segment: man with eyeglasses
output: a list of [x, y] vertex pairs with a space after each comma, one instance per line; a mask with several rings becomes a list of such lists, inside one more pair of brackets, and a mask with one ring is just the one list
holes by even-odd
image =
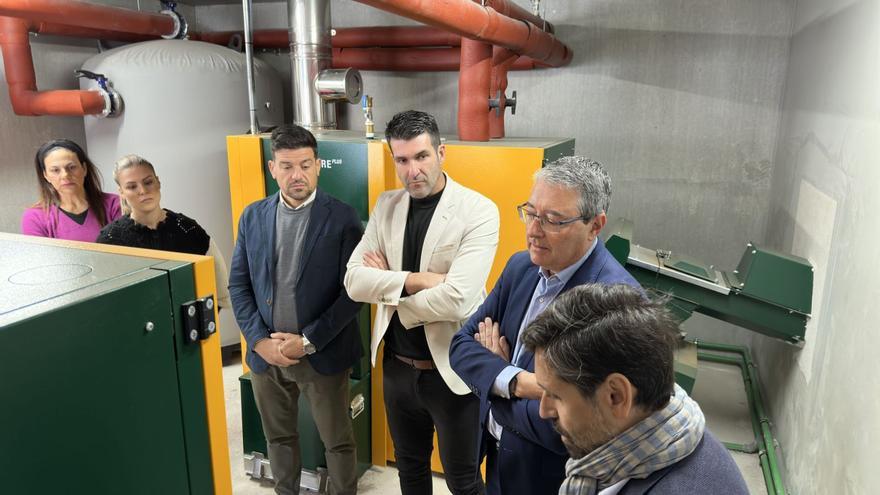
[[450, 348], [450, 364], [480, 400], [480, 417], [483, 430], [478, 447], [480, 456], [487, 456], [486, 482], [489, 495], [556, 494], [565, 476], [566, 449], [552, 422], [540, 418], [539, 407], [542, 392], [534, 375], [535, 355], [523, 347], [518, 336], [558, 295], [576, 286], [593, 283], [640, 286], [612, 256], [598, 237], [605, 224], [611, 193], [610, 179], [600, 163], [581, 156], [559, 158], [537, 172], [529, 200], [517, 208], [519, 216], [526, 225], [527, 250], [513, 255], [484, 303], [453, 338]]

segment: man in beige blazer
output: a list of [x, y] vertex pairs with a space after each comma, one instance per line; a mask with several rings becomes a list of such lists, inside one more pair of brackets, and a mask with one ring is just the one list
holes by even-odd
[[384, 401], [397, 464], [402, 495], [430, 494], [432, 485], [430, 465], [434, 429], [438, 433], [440, 456], [449, 490], [454, 494], [478, 494], [484, 491], [475, 447], [480, 430], [479, 403], [466, 384], [450, 369], [448, 353], [452, 336], [484, 300], [486, 282], [498, 244], [499, 214], [494, 202], [456, 182], [441, 170], [445, 153], [435, 118], [423, 112], [407, 111], [395, 115], [386, 127], [386, 135], [395, 163], [396, 173], [406, 188], [382, 193], [375, 206], [363, 237], [348, 262], [344, 284], [352, 300], [376, 304], [377, 308], [371, 339], [371, 355], [374, 366], [380, 342], [385, 341], [383, 368]]

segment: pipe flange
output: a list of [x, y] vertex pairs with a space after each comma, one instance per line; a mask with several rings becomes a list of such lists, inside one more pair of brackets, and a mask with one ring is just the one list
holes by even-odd
[[104, 110], [97, 116], [102, 118], [115, 117], [119, 116], [121, 114], [123, 106], [123, 101], [121, 95], [116, 91], [112, 89], [106, 89], [100, 88], [95, 88], [104, 99]]
[[162, 38], [167, 39], [183, 39], [186, 37], [188, 30], [188, 24], [185, 18], [179, 13], [170, 9], [160, 10], [160, 14], [168, 15], [173, 19], [174, 25], [174, 29], [171, 34], [162, 35]]

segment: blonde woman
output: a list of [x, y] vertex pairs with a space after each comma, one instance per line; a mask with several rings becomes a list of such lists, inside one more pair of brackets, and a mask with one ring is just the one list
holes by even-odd
[[215, 261], [215, 271], [217, 278], [217, 301], [220, 308], [229, 307], [228, 282], [228, 272], [223, 258], [219, 250], [204, 229], [194, 220], [184, 215], [161, 207], [161, 183], [152, 163], [137, 155], [126, 155], [116, 162], [113, 177], [118, 186], [123, 216], [102, 229], [96, 241], [101, 243], [202, 255], [213, 256]]

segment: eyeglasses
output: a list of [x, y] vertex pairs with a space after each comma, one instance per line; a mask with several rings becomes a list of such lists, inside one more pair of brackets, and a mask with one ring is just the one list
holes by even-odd
[[565, 226], [581, 220], [588, 220], [589, 218], [582, 216], [561, 220], [552, 220], [544, 216], [539, 216], [533, 211], [527, 208], [528, 204], [526, 203], [517, 206], [517, 210], [519, 217], [527, 227], [533, 222], [537, 220], [542, 230], [546, 232], [560, 232]]

